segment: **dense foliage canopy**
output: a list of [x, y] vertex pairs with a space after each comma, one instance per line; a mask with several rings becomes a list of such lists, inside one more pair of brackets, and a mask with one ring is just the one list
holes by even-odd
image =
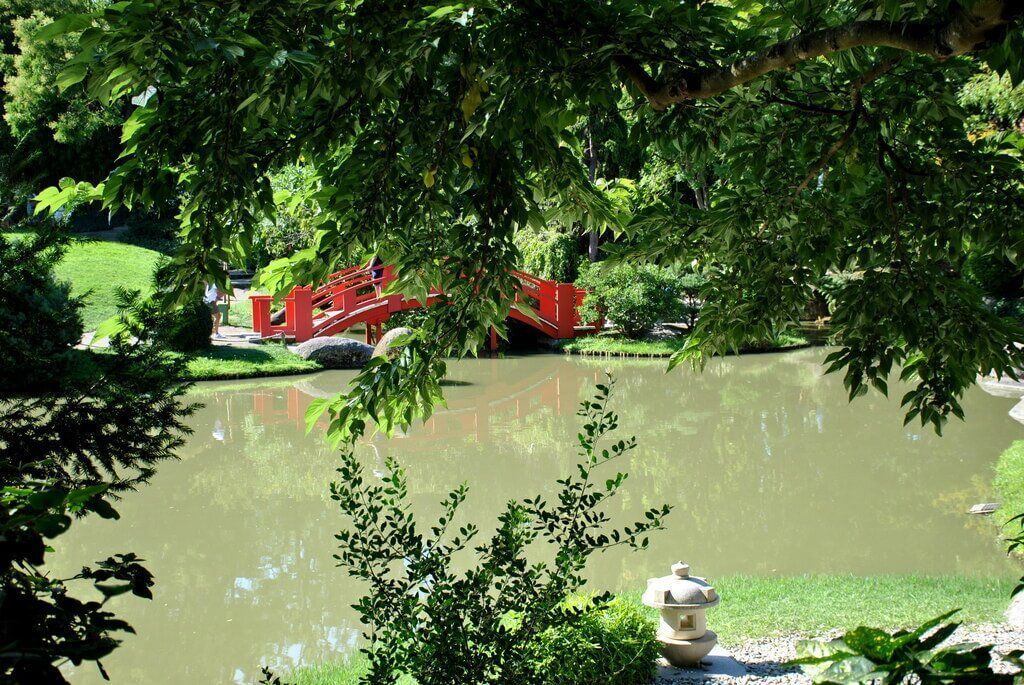
[[[973, 136], [958, 90], [987, 69], [1018, 82], [1024, 74], [1021, 4], [1004, 0], [891, 0], [678, 2], [674, 0], [411, 2], [404, 1], [128, 0], [94, 12], [67, 16], [41, 31], [40, 39], [79, 33], [79, 51], [59, 79], [64, 88], [84, 86], [102, 103], [137, 103], [124, 125], [121, 165], [97, 188], [69, 183], [41, 195], [48, 208], [83, 196], [130, 206], [180, 200], [183, 246], [176, 259], [183, 298], [223, 260], [241, 264], [251, 249], [253, 227], [276, 206], [267, 173], [298, 161], [313, 170], [295, 196], [316, 206], [317, 230], [310, 247], [268, 267], [261, 281], [278, 293], [376, 253], [399, 268], [397, 288], [415, 295], [440, 285], [447, 297], [400, 359], [362, 373], [350, 394], [331, 404], [338, 439], [361, 431], [367, 414], [386, 427], [422, 415], [439, 396], [440, 355], [477, 349], [491, 324], [503, 327], [517, 254], [512, 238], [516, 228], [558, 225], [626, 233], [627, 257], [701, 263], [708, 275], [701, 318], [679, 359], [701, 360], [753, 337], [767, 338], [799, 317], [819, 281], [834, 271], [854, 274], [834, 296], [834, 328], [840, 347], [832, 367], [844, 369], [851, 396], [885, 385], [890, 370], [900, 366], [916, 386], [904, 399], [909, 415], [940, 427], [978, 373], [1008, 373], [1024, 364], [1024, 330], [992, 313], [961, 272], [967, 249], [1017, 260], [1024, 231], [1020, 133], [1008, 126]], [[587, 137], [602, 121], [608, 139], [627, 142], [645, 173], [625, 205], [589, 169]]]
[[105, 3], [92, 0], [0, 0], [0, 219], [17, 220], [24, 217], [24, 204], [43, 186], [57, 182], [63, 176], [73, 176], [87, 180], [101, 180], [113, 167], [117, 154], [118, 130], [124, 110], [115, 111], [90, 100], [82, 86], [61, 91], [57, 80], [66, 60], [74, 54], [76, 43], [74, 37], [65, 37], [49, 42], [34, 41], [34, 35], [55, 18], [70, 12], [90, 11]]

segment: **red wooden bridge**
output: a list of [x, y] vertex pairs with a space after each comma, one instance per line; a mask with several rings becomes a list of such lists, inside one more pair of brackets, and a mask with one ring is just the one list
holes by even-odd
[[[425, 304], [398, 294], [380, 294], [396, 278], [391, 266], [381, 267], [381, 275], [374, 279], [368, 266], [355, 266], [333, 273], [320, 287], [296, 287], [284, 300], [284, 320], [277, 325], [271, 322], [272, 295], [250, 295], [253, 309], [253, 329], [262, 337], [283, 337], [301, 342], [317, 337], [330, 336], [340, 333], [358, 324], [365, 325], [367, 343], [379, 340], [383, 324], [393, 313], [435, 304], [441, 292], [431, 292]], [[578, 309], [587, 292], [570, 283], [561, 283], [517, 271], [513, 274], [520, 280], [514, 298], [518, 305], [532, 310], [536, 318], [532, 318], [513, 306], [509, 317], [536, 329], [553, 339], [569, 339], [599, 330], [603, 322], [581, 323]], [[490, 346], [495, 350], [497, 343], [496, 335], [492, 328]]]

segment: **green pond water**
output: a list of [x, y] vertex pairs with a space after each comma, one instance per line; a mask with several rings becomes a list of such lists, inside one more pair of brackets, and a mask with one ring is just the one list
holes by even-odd
[[[631, 474], [611, 513], [618, 522], [629, 522], [647, 507], [667, 502], [675, 506], [667, 531], [655, 535], [646, 552], [622, 550], [595, 558], [589, 570], [593, 589], [633, 590], [680, 558], [690, 562], [697, 574], [910, 573], [1002, 576], [1016, 572], [999, 549], [991, 522], [963, 513], [971, 504], [992, 500], [992, 467], [999, 454], [1024, 428], [1006, 415], [1013, 402], [972, 390], [966, 398], [967, 423], [952, 422], [942, 439], [916, 425], [904, 427], [898, 402], [872, 394], [849, 405], [840, 377], [821, 374], [822, 349], [715, 359], [702, 374], [684, 368], [666, 375], [664, 362], [601, 362], [551, 355], [451, 362], [447, 406], [427, 423], [393, 439], [369, 438], [358, 449], [370, 469], [380, 469], [389, 455], [407, 466], [415, 509], [432, 514], [445, 492], [465, 479], [471, 489], [463, 514], [487, 528], [508, 498], [554, 493], [554, 480], [570, 470], [576, 457], [577, 407], [610, 368], [618, 379], [614, 405], [621, 415], [621, 437], [636, 434], [641, 444], [628, 462], [611, 467]], [[361, 590], [333, 561], [334, 533], [345, 523], [326, 493], [337, 462], [318, 429], [307, 435], [302, 420], [309, 401], [343, 389], [353, 372], [327, 372], [303, 378], [198, 385], [195, 398], [206, 404], [190, 422], [195, 430], [176, 462], [163, 465], [150, 485], [121, 502], [121, 521], [85, 520], [58, 542], [59, 565], [69, 569], [116, 552], [135, 551], [158, 579], [153, 602], [118, 597], [113, 608], [139, 631], [104, 662], [115, 683], [250, 683], [263, 663], [284, 670], [353, 651], [360, 629], [349, 606]], [[72, 673], [75, 683], [102, 682], [90, 665]]]

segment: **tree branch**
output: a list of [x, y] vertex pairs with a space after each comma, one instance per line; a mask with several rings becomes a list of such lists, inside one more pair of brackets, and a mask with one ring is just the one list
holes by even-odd
[[850, 119], [846, 129], [840, 137], [811, 168], [790, 199], [788, 204], [792, 204], [795, 200], [807, 187], [811, 181], [822, 171], [840, 149], [846, 145], [856, 130], [857, 125], [864, 112], [864, 106], [862, 96], [862, 90], [866, 85], [892, 69], [899, 60], [893, 59], [879, 63], [853, 81], [851, 85], [851, 104]]
[[851, 113], [850, 110], [837, 109], [788, 99], [773, 95], [767, 95], [766, 102], [780, 104], [793, 107], [810, 113], [826, 115], [847, 115]]
[[955, 2], [950, 6], [948, 18], [938, 21], [911, 21], [899, 23], [881, 20], [854, 21], [840, 26], [804, 33], [769, 47], [729, 65], [693, 70], [665, 83], [653, 78], [636, 58], [626, 54], [615, 55], [614, 61], [657, 110], [685, 101], [711, 98], [772, 71], [780, 70], [811, 59], [857, 47], [885, 47], [927, 55], [940, 60], [977, 50], [997, 35], [1013, 20], [1024, 13], [1024, 4], [1017, 0], [978, 0], [968, 10]]

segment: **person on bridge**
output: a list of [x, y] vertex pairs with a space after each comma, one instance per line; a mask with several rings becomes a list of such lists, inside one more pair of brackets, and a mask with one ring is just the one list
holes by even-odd
[[374, 281], [373, 285], [377, 296], [379, 297], [382, 292], [383, 284], [382, 279], [384, 271], [383, 262], [378, 255], [374, 255], [370, 263], [369, 268], [371, 277]]

